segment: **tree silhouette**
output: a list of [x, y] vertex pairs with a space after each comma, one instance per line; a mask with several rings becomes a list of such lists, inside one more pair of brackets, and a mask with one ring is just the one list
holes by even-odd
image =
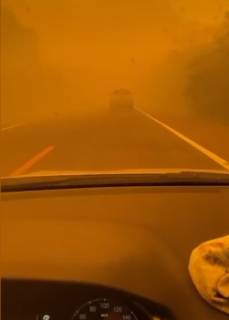
[[1, 110], [2, 112], [1, 123], [12, 123], [23, 120], [30, 117], [32, 114], [36, 114], [36, 108], [38, 105], [38, 95], [40, 76], [40, 66], [38, 52], [38, 37], [35, 31], [23, 25], [17, 18], [10, 9], [1, 6]]
[[195, 57], [189, 66], [191, 71], [189, 76], [186, 90], [186, 94], [189, 99], [190, 105], [196, 113], [206, 116], [213, 117], [216, 119], [229, 123], [229, 14], [227, 12], [221, 29], [215, 40], [206, 46], [203, 52]]

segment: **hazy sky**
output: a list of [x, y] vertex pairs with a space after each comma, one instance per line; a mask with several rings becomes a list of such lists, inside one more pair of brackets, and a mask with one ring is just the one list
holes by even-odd
[[[81, 94], [85, 92], [82, 101], [89, 99], [92, 106], [97, 97], [107, 99], [108, 94], [113, 88], [125, 86], [133, 90], [137, 87], [138, 91], [147, 86], [147, 81], [151, 89], [154, 66], [164, 59], [169, 52], [176, 47], [197, 43], [205, 40], [205, 28], [213, 28], [218, 25], [229, 2], [229, 0], [94, 0], [2, 0], [0, 4], [10, 9], [14, 14], [19, 22], [35, 31], [38, 37], [37, 47], [41, 67], [55, 70], [53, 74], [44, 75], [44, 80], [40, 80], [48, 90], [58, 91], [57, 101], [61, 100], [60, 95], [62, 89], [62, 100], [71, 102], [74, 108]], [[51, 93], [47, 91], [45, 101]], [[22, 90], [18, 85], [17, 90], [21, 92]], [[16, 89], [9, 88], [9, 93]], [[79, 88], [77, 94], [75, 87]], [[2, 30], [3, 33], [10, 32]]]
[[[187, 21], [187, 25], [195, 21], [204, 24], [215, 24], [217, 14], [223, 10], [228, 1], [224, 0], [175, 0], [173, 1], [165, 0], [69, 0], [65, 1], [61, 0], [2, 0], [2, 5], [6, 5], [12, 9], [23, 24], [33, 27], [40, 37], [40, 55], [44, 62], [53, 63], [61, 61], [66, 67], [81, 61], [80, 57], [92, 64], [95, 59], [105, 62], [106, 58], [108, 65], [114, 57], [116, 61], [120, 61], [134, 55], [141, 59], [147, 59], [148, 56], [158, 58], [162, 52], [166, 52], [171, 47], [171, 32], [175, 32], [176, 28], [173, 21], [182, 20]], [[162, 32], [169, 29], [170, 33]], [[90, 53], [93, 49], [93, 55]]]

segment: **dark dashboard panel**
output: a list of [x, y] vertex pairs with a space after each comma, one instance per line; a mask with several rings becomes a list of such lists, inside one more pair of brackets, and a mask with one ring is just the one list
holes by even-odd
[[163, 319], [175, 319], [172, 313], [169, 309], [162, 305], [136, 295], [113, 288], [98, 285], [72, 282], [42, 281], [29, 280], [3, 279], [1, 283], [2, 293], [2, 320], [63, 320], [95, 320], [99, 319], [112, 320], [148, 320], [156, 318]]
[[[81, 294], [74, 285], [65, 286], [66, 281], [102, 285], [106, 288], [115, 287], [163, 304], [173, 312], [178, 320], [227, 320], [229, 316], [213, 308], [203, 300], [196, 290], [190, 278], [188, 271], [189, 258], [192, 250], [202, 242], [228, 234], [229, 218], [228, 212], [229, 202], [229, 187], [145, 187], [121, 188], [46, 191], [3, 194], [1, 205], [1, 273], [4, 278], [31, 279], [37, 294], [33, 303], [31, 287], [28, 283], [25, 294], [20, 294], [19, 282], [14, 288], [19, 290], [13, 299], [8, 293], [8, 300], [11, 304], [15, 301], [21, 301], [25, 311], [33, 306], [32, 313], [26, 313], [33, 316], [37, 312], [37, 301], [52, 302], [60, 313], [64, 310], [70, 310], [64, 319], [68, 319], [81, 303], [85, 304], [89, 300], [93, 300], [106, 295], [90, 294], [77, 303], [77, 299], [81, 299]], [[47, 287], [41, 283], [40, 290], [32, 279], [45, 279]], [[3, 280], [2, 300], [4, 309], [6, 305], [5, 293]], [[49, 280], [60, 280], [64, 282], [55, 283], [56, 291]], [[20, 319], [18, 315], [8, 318], [4, 320]], [[113, 298], [107, 292], [106, 298]], [[8, 303], [8, 310], [13, 310]], [[73, 300], [64, 299], [71, 296]], [[45, 308], [41, 308], [42, 312], [46, 312]], [[65, 306], [60, 302], [65, 300]], [[25, 284], [21, 283], [23, 289]]]

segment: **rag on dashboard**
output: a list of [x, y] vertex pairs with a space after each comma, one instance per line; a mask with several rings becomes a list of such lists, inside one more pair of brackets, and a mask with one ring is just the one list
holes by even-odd
[[229, 235], [205, 242], [201, 244], [196, 248], [192, 252], [190, 257], [189, 266], [189, 272], [193, 282], [200, 295], [210, 304], [214, 307], [218, 309], [227, 314], [229, 314]]

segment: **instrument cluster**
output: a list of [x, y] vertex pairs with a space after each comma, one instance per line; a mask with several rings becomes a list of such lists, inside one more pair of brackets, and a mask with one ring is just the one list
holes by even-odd
[[73, 282], [50, 281], [2, 279], [1, 287], [2, 299], [2, 320], [73, 320], [168, 320], [173, 319], [170, 312], [162, 305], [134, 294], [113, 288], [92, 284], [77, 283]]

